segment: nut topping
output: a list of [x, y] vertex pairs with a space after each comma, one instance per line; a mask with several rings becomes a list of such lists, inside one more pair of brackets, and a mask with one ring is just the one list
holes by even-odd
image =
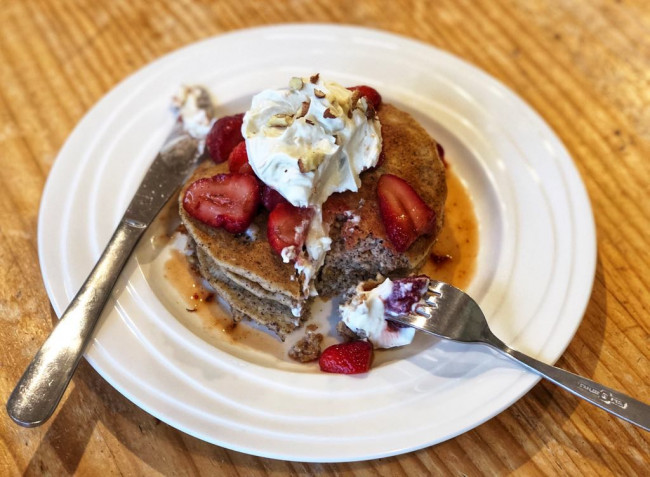
[[359, 90], [353, 90], [350, 100], [350, 109], [353, 109], [357, 107], [357, 104], [360, 98], [360, 95]]
[[310, 77], [310, 82], [314, 84], [317, 84], [319, 80], [319, 73], [316, 73], [316, 74]]
[[310, 105], [310, 101], [306, 101], [302, 103], [300, 111], [297, 112], [296, 119], [298, 119], [304, 117], [307, 113], [309, 109]]
[[316, 149], [310, 149], [305, 156], [306, 157], [301, 157], [298, 161], [299, 168], [301, 173], [310, 172], [318, 168], [319, 165], [324, 161], [325, 155], [320, 151]]
[[314, 95], [318, 98], [323, 98], [327, 95], [324, 92], [318, 89], [314, 89]]
[[303, 88], [304, 84], [302, 78], [298, 77], [292, 77], [290, 81], [289, 82], [289, 86], [291, 90], [300, 90]]
[[276, 114], [269, 118], [267, 125], [271, 127], [275, 127], [282, 128], [290, 126], [293, 122], [294, 119], [292, 115], [284, 114]]
[[324, 118], [336, 118], [336, 114], [335, 116], [331, 111], [330, 108], [327, 108], [324, 112], [323, 114]]

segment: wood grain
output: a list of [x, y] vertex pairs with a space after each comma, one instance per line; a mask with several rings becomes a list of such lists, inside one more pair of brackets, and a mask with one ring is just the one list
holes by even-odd
[[[329, 22], [362, 25], [398, 33], [442, 48], [489, 72], [519, 94], [542, 115], [566, 145], [585, 182], [594, 209], [598, 238], [598, 260], [594, 287], [584, 320], [558, 365], [650, 402], [650, 247], [650, 6], [649, 2], [595, 0], [391, 1], [297, 0], [282, 2], [239, 0], [218, 1], [128, 1], [0, 0], [0, 316], [4, 331], [0, 339], [1, 387], [3, 402], [55, 321], [40, 275], [36, 239], [38, 207], [45, 180], [59, 149], [77, 122], [115, 84], [160, 55], [200, 39], [236, 29], [283, 22]], [[204, 443], [167, 426], [130, 403], [83, 362], [56, 415], [42, 428], [25, 429], [15, 426], [4, 413], [0, 419], [0, 475], [287, 475], [291, 474], [360, 475], [581, 475], [647, 475], [650, 464], [650, 435], [598, 410], [543, 382], [504, 413], [473, 430], [439, 445], [401, 456], [357, 463], [303, 464], [257, 458]]]

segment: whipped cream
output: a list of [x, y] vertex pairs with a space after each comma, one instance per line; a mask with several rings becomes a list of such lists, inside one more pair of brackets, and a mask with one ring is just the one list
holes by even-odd
[[289, 89], [265, 90], [253, 97], [251, 107], [244, 116], [242, 132], [245, 139], [249, 162], [258, 178], [277, 191], [293, 205], [299, 207], [312, 207], [315, 212], [308, 231], [305, 244], [307, 255], [296, 256], [296, 250], [281, 254], [286, 262], [295, 257], [295, 267], [303, 276], [307, 287], [322, 264], [331, 244], [327, 229], [322, 220], [322, 205], [334, 192], [357, 191], [361, 185], [360, 172], [376, 165], [382, 148], [381, 125], [366, 100], [335, 82], [321, 81], [316, 74], [313, 78], [291, 78]]
[[277, 191], [295, 206], [305, 207], [323, 204], [333, 192], [357, 191], [361, 183], [359, 175], [362, 171], [375, 165], [381, 151], [381, 126], [377, 119], [369, 120], [366, 116], [367, 104], [365, 98], [360, 98], [355, 107], [351, 104], [353, 92], [336, 83], [318, 80], [315, 84], [306, 79], [299, 79], [302, 85], [299, 89], [265, 90], [253, 97], [251, 107], [244, 117], [242, 132], [246, 142], [249, 161], [258, 178]]
[[364, 283], [358, 284], [354, 297], [347, 303], [340, 305], [339, 309], [343, 322], [356, 334], [369, 340], [375, 348], [388, 348], [406, 345], [411, 343], [415, 334], [415, 329], [410, 327], [397, 328], [389, 326], [385, 318], [387, 314], [385, 303], [393, 291], [394, 282], [387, 278], [383, 283], [368, 291], [364, 290]]
[[172, 99], [172, 107], [176, 109], [183, 123], [184, 128], [191, 136], [204, 141], [214, 122], [212, 103], [210, 96], [204, 88], [197, 86], [190, 86], [182, 85]]

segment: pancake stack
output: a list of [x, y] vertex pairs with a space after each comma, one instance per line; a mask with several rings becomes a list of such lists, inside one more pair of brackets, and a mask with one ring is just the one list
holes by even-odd
[[[385, 276], [404, 276], [418, 269], [427, 258], [443, 223], [446, 189], [444, 164], [438, 154], [435, 142], [410, 115], [389, 104], [383, 104], [378, 112], [382, 128], [384, 162], [375, 169], [361, 173], [362, 185], [359, 191], [333, 194], [323, 206], [323, 220], [330, 228], [332, 246], [314, 283], [319, 295], [330, 297], [343, 292], [361, 281], [373, 278], [379, 273]], [[234, 320], [250, 319], [272, 331], [282, 340], [308, 318], [311, 298], [302, 294], [303, 285], [292, 263], [283, 263], [281, 257], [273, 251], [266, 238], [267, 211], [261, 211], [245, 234], [232, 234], [220, 228], [213, 228], [189, 216], [182, 206], [182, 200], [189, 185], [198, 179], [227, 171], [227, 164], [215, 164], [207, 160], [195, 172], [182, 189], [179, 198], [179, 214], [194, 248], [198, 271], [229, 306]], [[435, 226], [432, 234], [418, 238], [406, 252], [398, 252], [387, 237], [379, 212], [376, 188], [380, 176], [388, 172], [405, 180], [436, 213]]]

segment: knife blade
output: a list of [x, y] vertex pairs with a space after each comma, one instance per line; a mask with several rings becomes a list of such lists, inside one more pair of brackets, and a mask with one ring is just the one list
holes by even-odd
[[[120, 274], [137, 243], [164, 205], [179, 188], [199, 159], [199, 140], [191, 136], [185, 129], [180, 116], [156, 157], [149, 168], [105, 249], [88, 277], [18, 382], [7, 403], [6, 408], [9, 415], [16, 423], [26, 427], [40, 426], [52, 415], [65, 391], [81, 358], [103, 309]], [[200, 99], [197, 104], [210, 118], [212, 111], [208, 92], [201, 88]]]

